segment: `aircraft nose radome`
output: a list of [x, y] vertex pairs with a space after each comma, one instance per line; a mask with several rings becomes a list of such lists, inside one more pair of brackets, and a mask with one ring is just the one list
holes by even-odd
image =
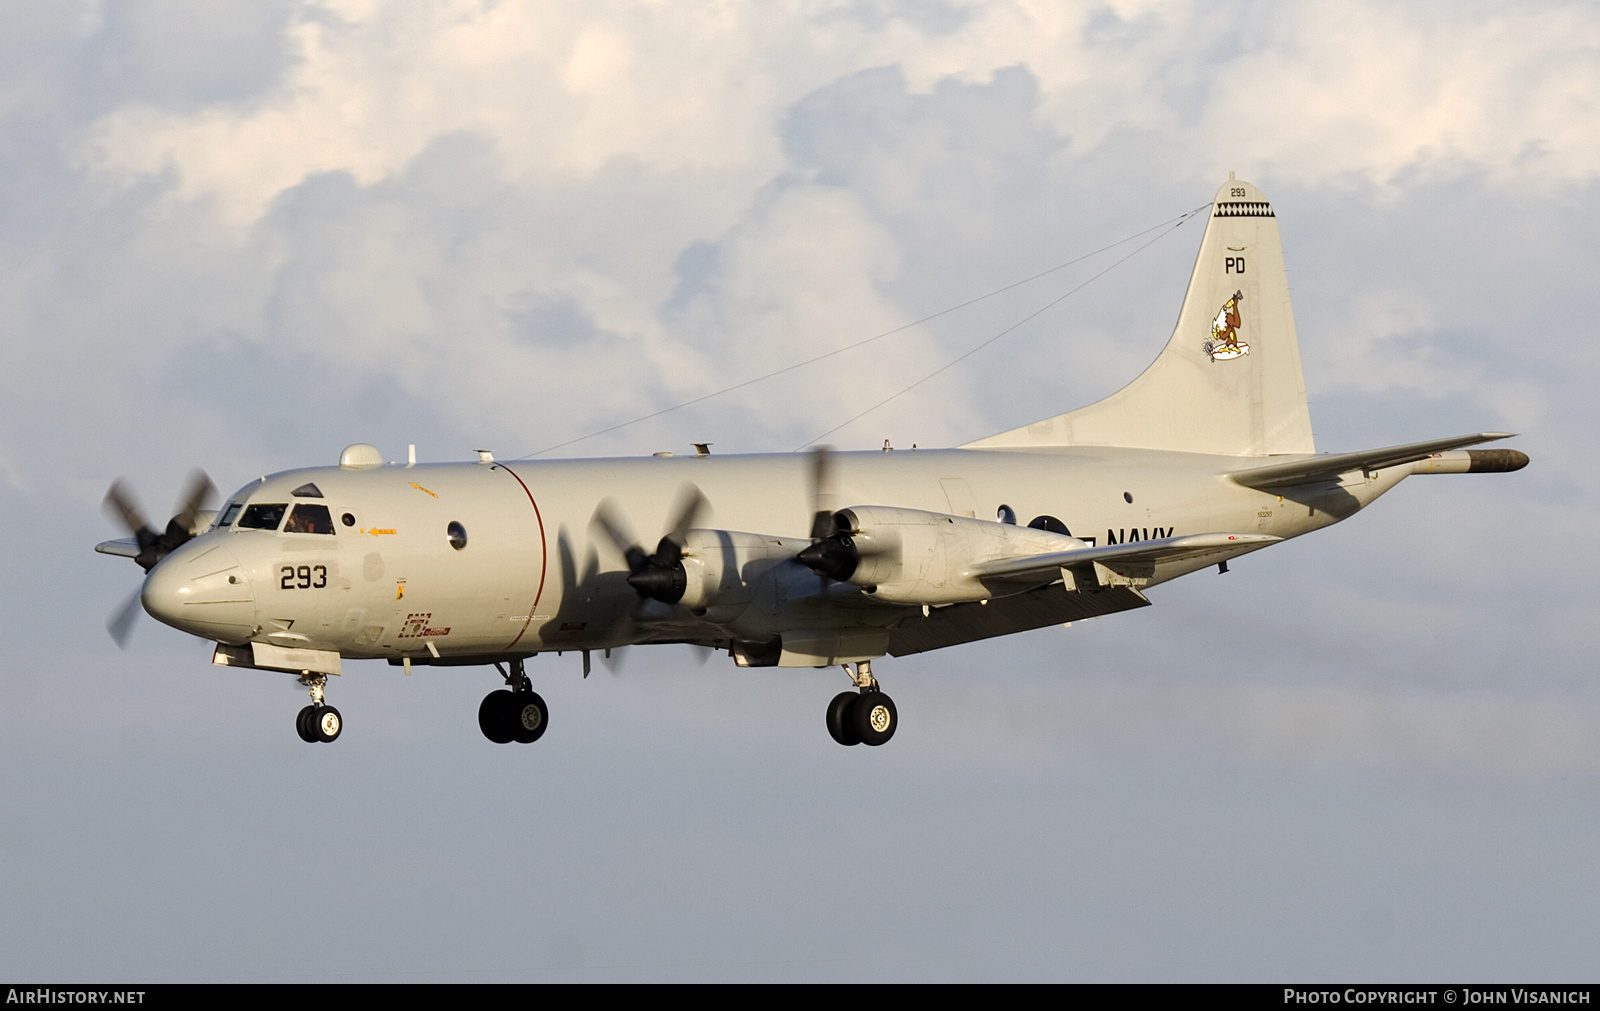
[[245, 642], [255, 631], [255, 607], [252, 588], [247, 574], [233, 555], [222, 546], [192, 542], [175, 551], [153, 568], [144, 583], [140, 598], [146, 611], [159, 621], [194, 635], [234, 644]]

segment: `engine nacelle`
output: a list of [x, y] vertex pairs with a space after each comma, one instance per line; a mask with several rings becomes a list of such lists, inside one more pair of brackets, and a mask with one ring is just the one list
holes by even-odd
[[677, 604], [698, 611], [713, 607], [743, 607], [752, 601], [756, 580], [774, 565], [791, 559], [806, 542], [735, 531], [700, 529], [688, 531], [682, 562], [687, 585]]
[[835, 514], [834, 544], [851, 546], [859, 559], [845, 580], [870, 591], [880, 600], [912, 604], [942, 604], [984, 599], [996, 594], [970, 573], [973, 564], [998, 558], [1027, 556], [1082, 547], [1084, 543], [1070, 536], [1033, 528], [921, 510], [878, 506], [853, 506]]

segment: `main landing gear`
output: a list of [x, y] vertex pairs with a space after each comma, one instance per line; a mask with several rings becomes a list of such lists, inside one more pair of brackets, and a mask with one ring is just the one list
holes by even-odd
[[309, 689], [312, 703], [301, 710], [296, 716], [296, 728], [302, 740], [308, 743], [331, 742], [338, 738], [342, 729], [342, 718], [338, 710], [324, 703], [324, 690], [327, 678], [325, 674], [308, 674], [300, 675], [300, 682]]
[[870, 660], [856, 663], [856, 671], [851, 677], [859, 691], [839, 693], [828, 705], [826, 719], [828, 731], [835, 741], [846, 746], [861, 744], [876, 746], [884, 744], [893, 736], [898, 724], [897, 711], [891, 698], [881, 691], [871, 673]]
[[543, 699], [532, 689], [521, 659], [511, 660], [509, 672], [499, 664], [495, 665], [505, 679], [508, 688], [492, 692], [483, 699], [479, 709], [480, 728], [485, 737], [495, 743], [531, 743], [539, 739], [545, 731], [548, 721], [548, 709]]

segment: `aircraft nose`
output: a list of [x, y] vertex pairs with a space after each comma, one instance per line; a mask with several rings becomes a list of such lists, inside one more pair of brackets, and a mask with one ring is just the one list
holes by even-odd
[[171, 553], [151, 570], [144, 583], [141, 598], [145, 610], [157, 620], [191, 634], [235, 645], [246, 641], [256, 632], [254, 593], [248, 575], [231, 552], [220, 545], [191, 541]]

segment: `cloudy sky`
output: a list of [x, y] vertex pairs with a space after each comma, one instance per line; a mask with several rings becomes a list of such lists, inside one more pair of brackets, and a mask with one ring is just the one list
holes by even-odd
[[[0, 18], [0, 506], [13, 542], [1, 597], [13, 631], [0, 702], [0, 977], [58, 980], [1592, 980], [1600, 943], [1600, 690], [1596, 690], [1596, 326], [1600, 265], [1600, 9], [1579, 3], [776, 2], [738, 3], [16, 1]], [[104, 619], [137, 584], [134, 566], [90, 551], [114, 531], [98, 509], [107, 484], [125, 474], [160, 516], [195, 465], [228, 490], [266, 471], [331, 463], [356, 440], [430, 460], [531, 454], [882, 333], [1133, 236], [1207, 202], [1230, 170], [1262, 187], [1279, 213], [1320, 450], [1347, 450], [1481, 430], [1513, 430], [1535, 463], [1519, 475], [1414, 479], [1349, 523], [1236, 564], [1223, 589], [1202, 575], [1161, 588], [1149, 610], [878, 665], [905, 723], [890, 747], [839, 749], [822, 730], [838, 672], [745, 671], [666, 647], [581, 681], [575, 659], [538, 658], [530, 672], [553, 709], [552, 730], [536, 747], [495, 748], [477, 734], [475, 708], [494, 676], [354, 664], [331, 690], [349, 725], [338, 745], [308, 749], [291, 730], [304, 696], [288, 677], [211, 668], [206, 645], [145, 620], [123, 654], [105, 636]], [[1089, 402], [1128, 381], [1165, 344], [1200, 237], [1199, 224], [1166, 229], [860, 349], [544, 455], [636, 455], [710, 440], [719, 452], [793, 451], [1093, 278], [1078, 294], [828, 439], [845, 448], [963, 442]]]

